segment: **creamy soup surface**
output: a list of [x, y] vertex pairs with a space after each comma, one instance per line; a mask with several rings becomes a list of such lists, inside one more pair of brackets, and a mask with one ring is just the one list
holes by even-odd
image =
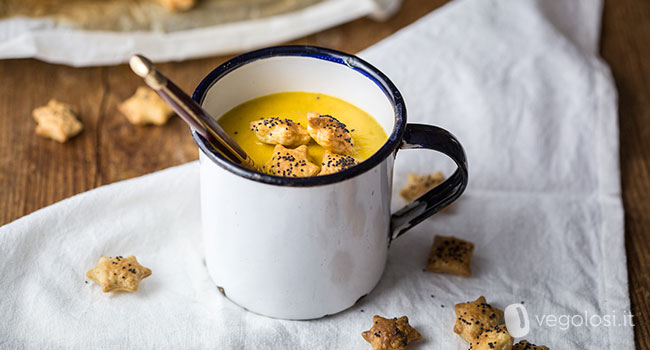
[[[249, 128], [250, 122], [266, 118], [276, 117], [290, 119], [304, 126], [307, 126], [307, 112], [330, 115], [347, 125], [354, 142], [354, 151], [351, 155], [359, 162], [368, 158], [377, 151], [387, 140], [386, 132], [373, 117], [355, 106], [338, 98], [318, 93], [302, 92], [283, 92], [264, 96], [251, 100], [239, 105], [226, 113], [217, 120], [226, 132], [236, 140], [258, 166], [265, 164], [272, 156], [274, 145], [262, 143]], [[314, 163], [320, 164], [325, 150], [311, 139], [308, 145], [309, 155]]]

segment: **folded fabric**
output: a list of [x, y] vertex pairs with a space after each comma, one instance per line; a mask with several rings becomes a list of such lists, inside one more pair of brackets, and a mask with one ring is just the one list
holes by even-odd
[[[238, 1], [204, 0], [192, 13], [176, 14], [171, 18], [162, 8], [160, 13], [140, 3], [115, 8], [82, 4], [83, 9], [95, 14], [107, 8], [109, 18], [106, 22], [114, 24], [105, 29], [106, 23], [100, 28], [79, 28], [75, 16], [64, 18], [7, 16], [15, 5], [6, 5], [4, 0], [0, 12], [0, 58], [37, 58], [48, 62], [76, 66], [90, 66], [113, 65], [127, 62], [134, 52], [143, 54], [155, 62], [164, 61], [178, 61], [215, 55], [231, 54], [301, 37], [365, 16], [380, 20], [386, 19], [399, 9], [402, 0], [358, 0], [282, 1], [275, 5], [266, 1]], [[95, 24], [90, 18], [81, 18], [86, 21]], [[276, 15], [264, 14], [269, 9]], [[77, 10], [77, 16], [86, 14]]]

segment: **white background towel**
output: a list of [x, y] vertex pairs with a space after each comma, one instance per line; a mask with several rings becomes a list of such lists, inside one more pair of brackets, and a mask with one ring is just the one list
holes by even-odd
[[367, 15], [378, 20], [385, 19], [400, 7], [399, 0], [323, 0], [313, 5], [294, 11], [266, 17], [217, 24], [178, 31], [153, 30], [149, 31], [119, 32], [75, 29], [45, 17], [30, 18], [21, 16], [8, 18], [0, 18], [0, 58], [19, 58], [34, 57], [48, 62], [76, 66], [93, 66], [126, 63], [133, 53], [142, 53], [155, 62], [176, 60], [175, 61], [221, 54], [230, 54], [297, 38], [329, 28]]
[[[203, 267], [200, 240], [197, 162], [87, 192], [38, 211], [0, 229], [0, 348], [94, 348], [345, 349], [370, 349], [359, 334], [370, 327], [372, 315], [407, 316], [424, 337], [414, 348], [466, 349], [469, 345], [452, 332], [455, 317], [452, 304], [484, 295], [499, 308], [523, 301], [531, 319], [531, 332], [525, 339], [557, 349], [633, 349], [633, 327], [596, 325], [593, 316], [615, 315], [621, 323], [629, 308], [618, 163], [616, 96], [609, 70], [597, 56], [601, 1], [465, 0], [449, 4], [360, 54], [385, 72], [400, 87], [406, 99], [410, 122], [432, 123], [452, 131], [465, 146], [470, 166], [470, 184], [465, 195], [450, 210], [438, 214], [392, 243], [386, 274], [376, 289], [359, 304], [342, 313], [316, 321], [285, 321], [266, 318], [244, 311], [219, 294]], [[142, 283], [139, 293], [104, 294], [83, 276], [102, 255], [134, 255], [154, 273]], [[458, 236], [476, 243], [471, 279], [422, 272], [434, 234]], [[452, 171], [450, 162], [433, 152], [403, 151], [397, 155], [395, 193], [400, 189], [408, 172]], [[536, 322], [545, 315], [591, 317], [591, 325], [557, 326]], [[399, 208], [404, 202], [395, 195], [393, 206]]]

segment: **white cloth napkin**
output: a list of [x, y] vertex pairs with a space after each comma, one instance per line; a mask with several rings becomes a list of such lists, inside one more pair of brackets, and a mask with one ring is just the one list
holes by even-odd
[[[499, 308], [524, 301], [532, 328], [526, 339], [556, 349], [633, 349], [633, 327], [621, 326], [629, 307], [618, 163], [616, 95], [608, 69], [596, 55], [602, 1], [466, 0], [453, 2], [360, 54], [393, 78], [406, 98], [410, 122], [432, 123], [452, 131], [465, 146], [470, 166], [470, 185], [465, 195], [449, 210], [436, 215], [392, 243], [386, 274], [376, 289], [359, 304], [342, 313], [315, 321], [288, 321], [266, 318], [243, 310], [225, 299], [215, 288], [203, 266], [200, 239], [197, 162], [86, 192], [41, 210], [0, 228], [0, 348], [96, 348], [343, 349], [370, 349], [359, 334], [370, 327], [372, 315], [407, 316], [424, 337], [411, 348], [467, 349], [468, 344], [452, 332], [455, 317], [452, 305], [484, 295]], [[132, 255], [154, 271], [136, 294], [104, 294], [83, 276], [102, 255]], [[476, 243], [471, 279], [422, 272], [434, 234], [458, 236]], [[449, 160], [433, 152], [400, 151], [395, 170], [396, 194], [409, 172], [452, 171]], [[597, 325], [593, 316], [616, 316], [617, 326]], [[565, 327], [562, 316], [572, 317], [573, 324]], [[579, 326], [576, 316], [592, 319]], [[405, 204], [395, 194], [394, 208]], [[546, 316], [557, 316], [555, 326]]]

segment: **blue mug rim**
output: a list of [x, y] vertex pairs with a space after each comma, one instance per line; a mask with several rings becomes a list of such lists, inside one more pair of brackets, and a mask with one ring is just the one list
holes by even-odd
[[218, 165], [236, 175], [255, 181], [272, 185], [298, 187], [305, 187], [331, 184], [355, 177], [366, 172], [379, 164], [390, 155], [396, 152], [401, 143], [406, 124], [406, 108], [401, 93], [388, 77], [369, 63], [362, 59], [350, 54], [335, 50], [321, 47], [305, 45], [286, 45], [265, 48], [249, 52], [233, 58], [222, 64], [209, 73], [199, 84], [191, 97], [201, 106], [207, 92], [216, 82], [229, 73], [240, 67], [261, 59], [283, 56], [289, 56], [310, 57], [344, 65], [350, 68], [372, 80], [385, 94], [392, 106], [395, 114], [395, 122], [393, 130], [386, 141], [378, 151], [362, 162], [352, 167], [336, 173], [326, 175], [309, 177], [284, 177], [267, 174], [259, 173], [232, 162], [219, 153], [200, 135], [192, 129], [192, 136], [197, 145], [208, 158]]

